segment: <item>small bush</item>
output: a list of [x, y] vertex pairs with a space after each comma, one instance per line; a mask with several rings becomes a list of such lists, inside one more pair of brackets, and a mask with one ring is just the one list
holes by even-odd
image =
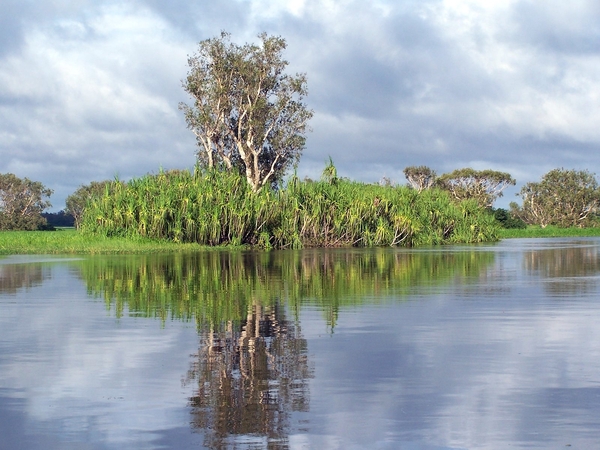
[[510, 214], [511, 213], [505, 209], [499, 208], [493, 211], [494, 217], [500, 224], [503, 228], [508, 229], [523, 229], [527, 228], [526, 223], [521, 219]]

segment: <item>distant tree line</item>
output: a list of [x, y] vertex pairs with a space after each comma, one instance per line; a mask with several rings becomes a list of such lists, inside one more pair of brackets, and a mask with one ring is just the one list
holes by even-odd
[[403, 170], [410, 187], [420, 192], [426, 189], [437, 188], [448, 191], [454, 200], [474, 199], [482, 207], [490, 210], [501, 225], [507, 228], [519, 228], [529, 225], [568, 227], [586, 227], [598, 225], [599, 221], [600, 191], [595, 175], [586, 170], [579, 170], [559, 168], [552, 170], [543, 176], [541, 181], [528, 183], [523, 186], [518, 194], [522, 199], [521, 205], [515, 202], [510, 202], [510, 210], [492, 208], [494, 202], [508, 186], [515, 185], [515, 181], [510, 174], [491, 170], [478, 171], [470, 168], [459, 169], [438, 177], [434, 170], [426, 166], [410, 166]]
[[[424, 166], [412, 166], [404, 169], [408, 187], [420, 193], [429, 189], [445, 190], [456, 203], [473, 199], [481, 208], [489, 210], [501, 226], [507, 228], [520, 228], [530, 225], [568, 227], [586, 227], [599, 225], [600, 188], [594, 174], [584, 170], [553, 169], [542, 177], [540, 181], [526, 183], [517, 195], [521, 197], [523, 203], [511, 202], [509, 210], [492, 208], [494, 202], [508, 186], [515, 184], [515, 180], [507, 173], [489, 170], [477, 171], [467, 167], [439, 176], [431, 168]], [[101, 198], [109, 198], [119, 186], [124, 187], [125, 183], [113, 180], [94, 181], [87, 185], [81, 185], [74, 193], [67, 197], [65, 209], [56, 213], [43, 212], [52, 205], [47, 199], [53, 192], [41, 183], [19, 178], [13, 174], [0, 174], [0, 230], [31, 230], [48, 229], [59, 226], [81, 226], [87, 205]], [[323, 179], [332, 184], [345, 180], [339, 178], [331, 160], [323, 172]], [[175, 170], [166, 172], [166, 180], [173, 180], [182, 172]], [[394, 184], [386, 178], [383, 187], [395, 188]]]
[[490, 170], [477, 171], [471, 168], [458, 169], [438, 177], [435, 171], [426, 166], [412, 166], [404, 168], [404, 173], [410, 186], [420, 192], [433, 187], [441, 188], [449, 193], [451, 197], [457, 201], [462, 201], [468, 199], [474, 199], [482, 208], [491, 208], [495, 200], [503, 195], [503, 191], [509, 186], [517, 184], [515, 179], [508, 173]]
[[44, 219], [46, 219], [47, 224], [46, 228], [50, 230], [54, 229], [57, 227], [75, 227], [75, 221], [73, 216], [64, 210], [59, 210], [61, 211], [51, 213], [45, 212], [41, 214]]
[[562, 168], [552, 170], [543, 176], [541, 182], [530, 182], [523, 186], [519, 194], [523, 201], [522, 206], [513, 201], [510, 205], [512, 215], [521, 219], [529, 224], [536, 224], [541, 226], [554, 225], [560, 227], [585, 227], [597, 225], [600, 202], [600, 191], [594, 174], [584, 170], [568, 170]]

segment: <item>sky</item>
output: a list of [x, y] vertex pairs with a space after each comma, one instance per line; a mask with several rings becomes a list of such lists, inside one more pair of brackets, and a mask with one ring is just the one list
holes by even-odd
[[560, 167], [600, 173], [600, 3], [596, 0], [370, 0], [171, 0], [105, 0], [1, 0], [0, 5], [0, 173], [10, 173], [36, 181], [55, 191], [51, 198], [54, 211], [64, 208], [65, 199], [82, 184], [116, 178], [126, 180], [164, 169], [193, 168], [197, 143], [177, 105], [191, 102], [181, 87], [188, 70], [187, 57], [195, 53], [199, 42], [227, 30], [235, 43], [257, 42], [261, 32], [284, 37], [288, 45], [284, 55], [289, 62], [288, 73], [307, 73], [308, 87], [307, 105], [315, 112], [297, 173], [316, 179], [331, 156], [340, 176], [373, 183], [385, 178], [404, 185], [404, 167], [424, 164], [440, 174], [464, 167], [508, 172], [518, 181], [495, 206], [506, 207], [524, 183], [538, 181], [547, 171]]

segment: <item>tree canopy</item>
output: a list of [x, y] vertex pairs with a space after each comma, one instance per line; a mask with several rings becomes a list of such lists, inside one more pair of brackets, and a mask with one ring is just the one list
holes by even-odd
[[187, 59], [190, 69], [183, 83], [184, 90], [194, 99], [193, 105], [181, 104], [188, 126], [196, 135], [199, 147], [198, 158], [202, 165], [209, 168], [221, 166], [229, 170], [238, 170], [244, 174], [253, 191], [259, 191], [265, 184], [277, 184], [289, 168], [298, 161], [304, 147], [308, 121], [314, 113], [302, 102], [307, 93], [306, 74], [289, 75], [285, 73], [288, 62], [281, 56], [287, 44], [282, 37], [259, 34], [260, 45], [249, 44], [239, 45], [230, 42], [230, 34], [222, 32], [220, 36], [199, 42], [197, 53]]
[[46, 224], [46, 219], [42, 217], [41, 213], [47, 208], [52, 204], [44, 197], [49, 197], [53, 192], [51, 189], [47, 189], [41, 182], [32, 181], [27, 178], [22, 179], [11, 173], [0, 174], [0, 230], [36, 230]]
[[508, 186], [517, 184], [514, 178], [508, 173], [491, 170], [486, 170], [478, 171], [471, 168], [461, 168], [450, 173], [444, 174], [437, 179], [437, 184], [443, 189], [448, 191], [453, 198], [459, 201], [467, 199], [475, 199], [481, 207], [491, 207], [496, 199], [502, 196], [504, 191]]
[[410, 186], [420, 192], [425, 189], [432, 188], [436, 181], [437, 176], [435, 171], [426, 166], [409, 166], [404, 169], [404, 173], [407, 180]]
[[567, 170], [563, 168], [558, 168], [552, 170], [543, 176], [541, 182], [530, 182], [523, 186], [519, 194], [524, 201], [520, 208], [515, 202], [511, 203], [512, 212], [528, 223], [542, 226], [555, 225], [562, 227], [578, 226], [579, 227], [588, 226], [594, 218], [600, 204], [600, 193], [595, 175], [585, 170]]

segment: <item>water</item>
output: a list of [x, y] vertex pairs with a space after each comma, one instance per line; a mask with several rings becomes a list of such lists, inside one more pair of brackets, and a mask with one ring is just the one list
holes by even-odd
[[199, 254], [71, 258], [36, 256], [13, 256], [0, 259], [0, 449], [152, 449], [165, 448], [396, 449], [599, 448], [600, 436], [600, 239], [564, 239], [506, 240], [498, 244], [424, 249], [318, 250], [269, 252], [210, 252]]

